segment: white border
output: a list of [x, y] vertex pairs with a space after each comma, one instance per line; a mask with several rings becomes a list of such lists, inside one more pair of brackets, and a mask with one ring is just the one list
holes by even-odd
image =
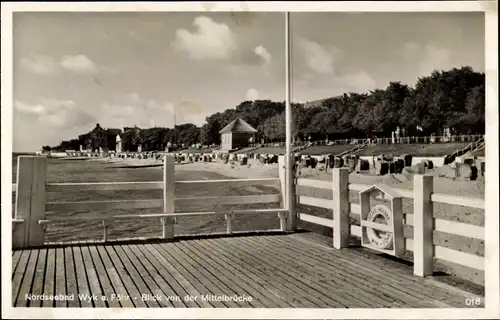
[[[264, 318], [283, 319], [357, 319], [361, 318], [370, 319], [491, 319], [500, 317], [499, 296], [499, 232], [498, 163], [498, 41], [496, 1], [398, 1], [388, 2], [370, 1], [312, 2], [229, 2], [198, 3], [194, 2], [162, 3], [151, 2], [135, 3], [106, 2], [82, 3], [47, 2], [43, 3], [1, 3], [2, 58], [1, 69], [4, 79], [1, 84], [2, 100], [1, 150], [2, 164], [1, 168], [2, 202], [2, 280], [2, 318], [33, 318], [56, 319], [108, 318], [113, 319], [139, 318], [152, 319], [158, 318], [215, 319], [260, 319]], [[13, 103], [12, 88], [12, 11], [280, 11], [300, 12], [305, 10], [309, 12], [324, 11], [392, 12], [436, 12], [463, 11], [486, 12], [486, 111], [486, 161], [489, 165], [486, 181], [485, 253], [486, 309], [299, 309], [168, 309], [99, 309], [79, 308], [77, 312], [70, 309], [26, 308], [12, 308], [11, 295], [11, 201], [12, 171], [11, 165], [12, 141], [12, 107]]]

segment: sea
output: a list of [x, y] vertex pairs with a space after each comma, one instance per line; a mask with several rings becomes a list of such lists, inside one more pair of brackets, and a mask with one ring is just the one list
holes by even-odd
[[[116, 168], [105, 160], [92, 159], [74, 160], [59, 158], [47, 158], [47, 183], [121, 182], [162, 181], [163, 177], [162, 167], [126, 168]], [[91, 191], [87, 192], [80, 192], [72, 189], [69, 185], [67, 190], [59, 192], [47, 192], [46, 202], [66, 202], [89, 201], [162, 199], [162, 190]], [[277, 193], [276, 188], [256, 184], [240, 187], [235, 187], [226, 182], [200, 185], [178, 184], [175, 191], [176, 197], [221, 197], [228, 196]], [[103, 240], [103, 228], [100, 220], [57, 223], [47, 224], [45, 242], [61, 242], [91, 240]], [[115, 220], [108, 225], [108, 239], [137, 238], [154, 238], [162, 235], [162, 226], [159, 218], [132, 218], [123, 220]], [[226, 221], [224, 215], [196, 216], [192, 215], [188, 216], [178, 217], [175, 227], [175, 235], [189, 235], [213, 233], [222, 233], [226, 231]], [[276, 214], [253, 214], [236, 217], [234, 231], [248, 231], [274, 229], [279, 229], [279, 219]], [[120, 210], [116, 209], [110, 210], [104, 208], [100, 210], [86, 211], [47, 211], [45, 218], [50, 220], [51, 217], [76, 217], [81, 216], [104, 217], [110, 215], [115, 215], [159, 213], [161, 209], [140, 209]], [[176, 171], [176, 180], [209, 180], [232, 179], [219, 174], [208, 171], [191, 171], [183, 169]], [[176, 208], [176, 212], [211, 211], [215, 209], [222, 209], [227, 207], [222, 205], [215, 207], [193, 206]], [[236, 205], [226, 209], [275, 208], [280, 207], [276, 204]], [[31, 155], [15, 153], [12, 158], [12, 182], [16, 184], [18, 155]], [[13, 192], [13, 211], [15, 204], [15, 196]]]

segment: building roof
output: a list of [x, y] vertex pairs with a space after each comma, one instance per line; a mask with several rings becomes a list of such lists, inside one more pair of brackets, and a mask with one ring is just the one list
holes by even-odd
[[93, 129], [87, 134], [91, 134], [98, 131], [106, 131], [99, 125], [101, 124], [97, 123], [94, 129]]
[[109, 132], [107, 133], [113, 135], [117, 135], [121, 133], [122, 131], [121, 129], [111, 128], [110, 128], [105, 131]]
[[255, 133], [258, 131], [255, 129], [242, 119], [241, 118], [237, 118], [231, 122], [221, 130], [219, 132], [220, 134], [230, 132], [251, 133]]

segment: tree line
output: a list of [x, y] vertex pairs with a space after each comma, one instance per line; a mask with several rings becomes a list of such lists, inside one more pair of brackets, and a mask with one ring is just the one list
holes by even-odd
[[[300, 104], [292, 104], [293, 126], [292, 138], [302, 140], [313, 140], [379, 137], [390, 137], [392, 132], [399, 128], [409, 136], [426, 136], [443, 133], [444, 128], [448, 128], [452, 134], [485, 134], [485, 74], [477, 72], [467, 66], [446, 71], [433, 71], [430, 76], [420, 77], [414, 87], [398, 82], [390, 82], [385, 89], [377, 89], [367, 93], [348, 93], [323, 100], [314, 105]], [[258, 130], [256, 142], [273, 142], [285, 140], [285, 102], [278, 102], [267, 100], [243, 101], [234, 108], [212, 114], [206, 118], [206, 123], [200, 128], [191, 123], [179, 125], [172, 129], [166, 128], [155, 128], [143, 129], [137, 132], [125, 132], [121, 134], [123, 150], [133, 150], [134, 146], [141, 145], [143, 151], [164, 150], [167, 144], [190, 146], [194, 144], [211, 145], [220, 145], [219, 131], [238, 116]]]

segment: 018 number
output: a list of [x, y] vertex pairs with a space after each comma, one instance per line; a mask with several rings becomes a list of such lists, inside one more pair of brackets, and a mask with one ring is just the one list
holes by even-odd
[[466, 306], [480, 306], [481, 304], [481, 299], [479, 298], [466, 298], [465, 301]]

